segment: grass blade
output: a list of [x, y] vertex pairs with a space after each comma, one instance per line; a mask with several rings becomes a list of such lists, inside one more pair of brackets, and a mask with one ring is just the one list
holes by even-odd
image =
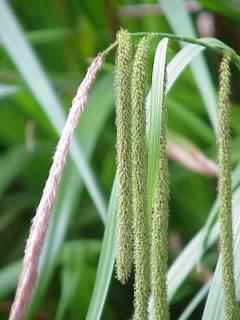
[[168, 39], [162, 39], [157, 48], [154, 61], [152, 81], [151, 98], [151, 108], [148, 109], [149, 114], [148, 116], [149, 118], [147, 134], [148, 152], [148, 172], [147, 181], [148, 215], [153, 207], [154, 192], [156, 184], [157, 178], [156, 172], [159, 172], [158, 168], [159, 162], [158, 158], [160, 153], [160, 138], [159, 140], [161, 129], [162, 111], [164, 100], [165, 91], [164, 87], [166, 59], [167, 48], [168, 44]]
[[211, 283], [211, 281], [209, 281], [201, 288], [194, 298], [193, 298], [179, 318], [179, 320], [187, 320], [191, 316], [193, 312], [196, 308], [201, 302], [207, 294]]
[[172, 87], [173, 83], [176, 83], [175, 82], [178, 77], [178, 76], [185, 68], [190, 62], [194, 61], [194, 58], [198, 56], [205, 48], [197, 45], [191, 44], [187, 44], [183, 49], [178, 52], [173, 60], [168, 64], [167, 71], [167, 87], [170, 88]]
[[[213, 126], [216, 131], [217, 125], [217, 115], [216, 111], [217, 102], [215, 90], [205, 61], [201, 55], [196, 60], [191, 63], [192, 72], [196, 82], [199, 91], [203, 100], [210, 119]], [[160, 0], [159, 3], [165, 14], [172, 28], [176, 34], [181, 34], [184, 36], [197, 37], [194, 29], [193, 24], [187, 11], [183, 0], [174, 0], [170, 1], [166, 0]], [[178, 13], [176, 16], [176, 12]]]
[[17, 87], [13, 85], [1, 84], [0, 85], [0, 99], [4, 97], [9, 96], [16, 93], [18, 89]]
[[[59, 135], [63, 128], [65, 120], [65, 116], [60, 102], [45, 74], [36, 56], [26, 40], [26, 38], [22, 30], [10, 8], [7, 1], [2, 0], [0, 6], [0, 37], [5, 48], [20, 72], [37, 100], [48, 117], [49, 120]], [[75, 141], [71, 150], [71, 155], [75, 163], [79, 173], [83, 180], [97, 208], [102, 219], [104, 220], [106, 211], [104, 201], [93, 174], [90, 168], [79, 144], [78, 145]]]
[[16, 285], [20, 270], [21, 270], [21, 262], [17, 261], [0, 270], [0, 297], [4, 297], [13, 291], [16, 286]]
[[0, 197], [8, 187], [12, 181], [16, 178], [25, 167], [30, 159], [30, 155], [26, 149], [25, 146], [16, 146], [8, 150], [6, 154], [0, 158], [0, 166], [1, 170], [0, 177]]
[[[167, 67], [167, 75], [166, 92], [168, 93], [177, 79], [184, 70], [194, 59], [196, 57], [206, 48], [193, 44], [189, 44], [184, 47], [184, 48], [180, 50], [170, 62]], [[148, 111], [149, 110], [151, 102], [151, 94], [152, 88], [150, 88], [149, 92], [146, 99], [146, 107]], [[147, 117], [149, 117], [149, 112], [147, 111]], [[149, 123], [149, 119], [147, 119], [148, 121], [147, 122]]]
[[111, 197], [108, 210], [108, 215], [101, 252], [99, 260], [98, 268], [96, 278], [95, 285], [92, 296], [87, 315], [86, 320], [99, 320], [101, 317], [103, 309], [111, 279], [114, 265], [116, 248], [115, 247], [116, 222], [117, 202], [118, 195], [117, 194], [117, 189], [116, 178], [113, 185]]

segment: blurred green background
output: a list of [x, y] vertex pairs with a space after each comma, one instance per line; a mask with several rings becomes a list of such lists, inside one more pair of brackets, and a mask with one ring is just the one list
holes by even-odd
[[[0, 319], [7, 319], [14, 292], [30, 224], [40, 197], [61, 128], [75, 92], [92, 58], [114, 41], [117, 30], [122, 26], [132, 32], [149, 31], [178, 33], [187, 35], [195, 30], [199, 36], [217, 37], [238, 51], [240, 28], [240, 3], [236, 1], [174, 1], [166, 6], [166, 1], [137, 0], [46, 0], [38, 1], [22, 0], [0, 1], [0, 210]], [[81, 118], [76, 136], [81, 148], [76, 158], [77, 168], [72, 160], [68, 161], [55, 208], [50, 230], [41, 261], [43, 268], [34, 300], [34, 319], [85, 319], [94, 285], [104, 226], [101, 216], [105, 213], [115, 173], [115, 124], [113, 79], [114, 55], [110, 54], [93, 88], [86, 112]], [[196, 77], [188, 66], [168, 96], [169, 126], [171, 141], [187, 151], [193, 145], [212, 160], [216, 161], [216, 145], [214, 131], [204, 106], [205, 102], [203, 96], [207, 97], [217, 90], [219, 56], [209, 51], [205, 56], [206, 65], [204, 66], [213, 88], [206, 83], [199, 92]], [[170, 159], [171, 189], [171, 210], [169, 243], [171, 264], [185, 245], [204, 224], [216, 195], [216, 178], [189, 170], [183, 164]], [[199, 272], [194, 270], [187, 281], [176, 293], [171, 305], [172, 319], [177, 319], [193, 296], [212, 274], [217, 257], [217, 245], [205, 257]], [[102, 319], [130, 319], [132, 313], [133, 277], [125, 288], [119, 284], [113, 275]], [[240, 82], [238, 73], [234, 68], [232, 86], [232, 133], [233, 137], [232, 152], [233, 166], [239, 161]], [[179, 50], [179, 46], [171, 41], [169, 53], [169, 59]], [[151, 50], [148, 85], [151, 80], [151, 73], [156, 41]], [[200, 319], [202, 304], [193, 315], [192, 319]], [[175, 2], [182, 5], [189, 20], [175, 6]], [[90, 184], [85, 187], [86, 180]]]

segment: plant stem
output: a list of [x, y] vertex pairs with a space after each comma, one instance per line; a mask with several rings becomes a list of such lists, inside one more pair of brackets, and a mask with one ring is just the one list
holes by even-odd
[[154, 37], [164, 37], [178, 41], [180, 41], [194, 44], [199, 45], [219, 53], [221, 55], [227, 53], [225, 54], [231, 55], [232, 59], [232, 61], [240, 71], [240, 57], [233, 49], [217, 39], [213, 38], [202, 38], [198, 39], [190, 37], [187, 37], [179, 35], [175, 35], [170, 33], [152, 32], [138, 32], [136, 33], [131, 33], [132, 36], [138, 36], [151, 35]]
[[[137, 32], [135, 33], [130, 33], [131, 36], [144, 36], [149, 35], [153, 37], [165, 37], [176, 41], [180, 41], [194, 44], [199, 45], [214, 51], [222, 55], [222, 54], [226, 53], [232, 56], [232, 61], [239, 70], [240, 70], [240, 56], [233, 49], [217, 39], [213, 38], [199, 38], [186, 37], [179, 35], [175, 35], [170, 33], [152, 32]], [[105, 56], [109, 53], [118, 45], [118, 41], [116, 39], [116, 41], [103, 51], [102, 54]], [[213, 40], [213, 42], [212, 42], [208, 40]]]

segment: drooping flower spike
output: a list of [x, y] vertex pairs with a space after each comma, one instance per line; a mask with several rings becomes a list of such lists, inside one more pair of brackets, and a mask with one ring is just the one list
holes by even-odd
[[[159, 166], [157, 174], [157, 178], [155, 196], [152, 213], [151, 234], [151, 287], [153, 295], [154, 312], [155, 320], [169, 320], [169, 311], [167, 297], [167, 281], [168, 257], [168, 231], [169, 209], [169, 174], [168, 169], [167, 146], [167, 110], [165, 102], [163, 105], [160, 138], [160, 143]], [[166, 75], [165, 77], [165, 84], [166, 82]]]
[[230, 93], [230, 63], [231, 57], [227, 55], [223, 57], [220, 67], [219, 83], [218, 114], [219, 123], [218, 130], [218, 151], [219, 173], [219, 182], [218, 184], [219, 200], [220, 237], [220, 246], [222, 257], [222, 269], [224, 293], [225, 316], [225, 320], [237, 320], [239, 314], [237, 308], [234, 277], [233, 241], [232, 220], [232, 199], [231, 180], [230, 131], [230, 105], [229, 101]]
[[134, 319], [136, 320], [147, 319], [147, 312], [150, 289], [150, 266], [149, 262], [150, 256], [150, 247], [149, 230], [147, 212], [147, 158], [146, 135], [145, 104], [145, 93], [147, 69], [147, 62], [149, 47], [149, 43], [152, 37], [143, 37], [140, 41], [134, 58], [132, 80], [131, 96], [132, 102], [132, 174], [133, 196], [133, 219], [134, 241], [134, 252], [135, 286], [135, 302], [134, 300], [135, 309]]
[[117, 228], [117, 246], [116, 271], [117, 279], [123, 284], [127, 282], [132, 268], [133, 258], [133, 252], [132, 205], [132, 175], [131, 152], [132, 147], [131, 136], [131, 76], [133, 47], [132, 46], [131, 38], [128, 32], [124, 30], [120, 30], [117, 36], [118, 44], [115, 77], [116, 103], [116, 116], [117, 138], [116, 148], [117, 150], [117, 173], [119, 196], [118, 205]]

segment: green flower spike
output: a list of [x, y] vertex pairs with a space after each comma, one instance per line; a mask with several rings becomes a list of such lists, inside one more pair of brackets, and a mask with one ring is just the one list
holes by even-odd
[[134, 320], [142, 320], [147, 319], [147, 312], [150, 287], [150, 268], [149, 264], [150, 252], [150, 248], [148, 224], [148, 220], [146, 214], [146, 205], [147, 165], [146, 135], [145, 112], [145, 88], [148, 50], [151, 37], [144, 37], [139, 44], [134, 58], [132, 80], [132, 89], [131, 93], [132, 101], [132, 137], [133, 141], [132, 150], [132, 174], [133, 196], [133, 218], [134, 240], [134, 255], [135, 277], [135, 309]]
[[166, 150], [167, 138], [167, 113], [166, 104], [164, 104], [162, 112], [162, 123], [160, 135], [159, 171], [156, 185], [155, 197], [152, 216], [151, 231], [152, 238], [151, 241], [151, 286], [153, 295], [155, 320], [169, 320], [169, 311], [167, 297], [167, 286], [166, 282], [168, 263], [168, 230], [169, 208], [169, 181], [168, 162]]
[[117, 150], [117, 172], [119, 187], [119, 198], [117, 230], [117, 247], [116, 270], [117, 278], [122, 284], [126, 283], [131, 271], [133, 260], [133, 243], [132, 220], [132, 186], [131, 182], [132, 178], [131, 165], [131, 70], [133, 54], [133, 50], [130, 36], [128, 32], [124, 30], [120, 30], [117, 36], [118, 42], [118, 47], [116, 65], [115, 81], [116, 91], [116, 116], [117, 138], [117, 142], [116, 146]]
[[219, 183], [218, 187], [219, 197], [219, 208], [220, 230], [220, 246], [222, 255], [223, 271], [223, 282], [225, 301], [224, 299], [225, 307], [225, 320], [234, 320], [238, 319], [237, 312], [237, 307], [235, 290], [234, 275], [233, 250], [232, 214], [232, 201], [231, 178], [231, 168], [230, 145], [230, 106], [229, 102], [230, 90], [230, 56], [224, 56], [220, 66], [220, 77], [219, 100], [218, 102], [219, 106], [219, 110], [218, 147], [219, 177]]

